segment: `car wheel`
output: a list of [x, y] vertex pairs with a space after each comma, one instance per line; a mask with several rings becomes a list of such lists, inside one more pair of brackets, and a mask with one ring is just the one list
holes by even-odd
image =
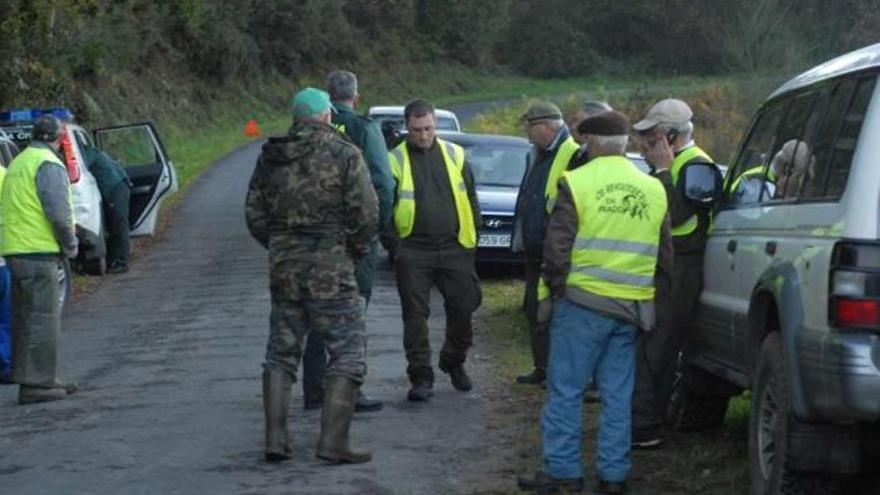
[[722, 425], [727, 411], [729, 400], [733, 393], [727, 393], [732, 387], [722, 380], [700, 369], [690, 365], [682, 364], [674, 382], [667, 409], [667, 421], [676, 431], [693, 432], [716, 428]]
[[106, 262], [106, 257], [102, 256], [92, 258], [86, 258], [83, 263], [84, 272], [87, 274], [92, 275], [102, 276], [106, 274], [107, 265]]
[[830, 495], [839, 493], [839, 485], [833, 477], [811, 473], [798, 472], [790, 469], [789, 464], [794, 454], [788, 446], [788, 433], [793, 419], [791, 415], [791, 389], [786, 360], [780, 334], [775, 332], [767, 336], [763, 342], [753, 383], [753, 395], [749, 426], [749, 445], [752, 495]]

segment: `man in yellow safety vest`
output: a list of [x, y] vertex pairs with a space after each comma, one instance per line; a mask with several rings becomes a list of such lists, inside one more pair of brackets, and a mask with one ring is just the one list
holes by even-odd
[[19, 402], [23, 404], [64, 399], [76, 390], [76, 384], [62, 382], [59, 376], [58, 347], [61, 327], [58, 275], [65, 258], [76, 257], [78, 248], [72, 204], [72, 196], [67, 171], [59, 154], [60, 140], [65, 127], [57, 117], [43, 114], [34, 122], [31, 144], [10, 163], [0, 196], [0, 217], [2, 221], [0, 253], [9, 265], [12, 276], [12, 301], [13, 381], [20, 384]]
[[630, 453], [631, 398], [635, 369], [635, 342], [638, 329], [650, 330], [654, 322], [655, 274], [659, 265], [668, 263], [672, 256], [666, 194], [660, 182], [642, 172], [625, 157], [630, 122], [621, 113], [611, 111], [586, 119], [578, 127], [587, 137], [591, 161], [573, 171], [565, 172], [559, 183], [557, 199], [547, 227], [541, 274], [553, 302], [553, 316], [551, 321], [546, 402], [541, 417], [542, 467], [534, 476], [520, 478], [519, 484], [522, 489], [540, 493], [579, 492], [583, 490], [583, 470], [581, 453], [583, 392], [588, 379], [594, 375], [598, 383], [602, 405], [596, 455], [597, 490], [601, 493], [624, 493], [631, 466]]
[[523, 304], [528, 322], [533, 360], [533, 370], [516, 378], [517, 383], [538, 385], [545, 382], [548, 350], [547, 326], [538, 321], [538, 289], [544, 237], [549, 214], [556, 199], [558, 181], [580, 147], [571, 136], [559, 108], [550, 101], [537, 101], [529, 106], [521, 118], [524, 130], [533, 147], [530, 153], [529, 164], [520, 188], [515, 209], [516, 215], [511, 250], [525, 254], [525, 288]]
[[679, 353], [685, 346], [688, 323], [692, 317], [702, 287], [703, 271], [703, 254], [711, 221], [711, 209], [686, 197], [684, 189], [684, 177], [689, 166], [715, 166], [712, 158], [695, 144], [693, 137], [692, 111], [685, 101], [670, 98], [662, 100], [652, 106], [645, 117], [632, 127], [643, 138], [646, 161], [655, 169], [654, 174], [666, 190], [673, 237], [674, 261], [670, 279], [662, 272], [658, 282], [657, 309], [657, 331], [641, 335], [638, 343], [637, 373], [633, 404], [633, 446], [637, 448], [656, 448], [663, 440], [663, 418], [672, 384]]
[[467, 351], [472, 344], [472, 314], [481, 304], [482, 295], [475, 269], [475, 253], [480, 215], [473, 177], [462, 147], [435, 137], [436, 118], [433, 105], [424, 100], [414, 100], [405, 107], [404, 114], [407, 131], [406, 139], [389, 153], [391, 168], [396, 181], [393, 224], [400, 242], [395, 261], [395, 274], [401, 303], [404, 328], [404, 345], [408, 362], [407, 372], [412, 385], [407, 398], [412, 401], [424, 401], [433, 395], [433, 373], [428, 332], [429, 299], [432, 286], [436, 286], [444, 298], [446, 318], [446, 336], [439, 360], [439, 369], [450, 375], [451, 384], [459, 391], [470, 391], [472, 383], [464, 368]]

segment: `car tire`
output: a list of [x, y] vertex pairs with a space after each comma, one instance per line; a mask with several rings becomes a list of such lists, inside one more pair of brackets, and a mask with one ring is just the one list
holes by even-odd
[[90, 258], [86, 258], [83, 262], [83, 269], [86, 274], [91, 275], [102, 276], [106, 274], [107, 265], [105, 256], [100, 256], [98, 257]]
[[685, 432], [703, 431], [720, 427], [723, 423], [728, 407], [729, 399], [734, 394], [725, 392], [733, 387], [718, 378], [700, 369], [690, 365], [682, 364], [674, 382], [667, 408], [666, 416], [668, 424], [675, 430]]
[[791, 412], [791, 385], [780, 334], [775, 332], [768, 335], [762, 344], [757, 367], [753, 380], [753, 395], [749, 425], [749, 449], [752, 495], [833, 495], [839, 493], [839, 481], [832, 476], [801, 472], [790, 469], [789, 464], [794, 454], [789, 448], [788, 436], [793, 418]]

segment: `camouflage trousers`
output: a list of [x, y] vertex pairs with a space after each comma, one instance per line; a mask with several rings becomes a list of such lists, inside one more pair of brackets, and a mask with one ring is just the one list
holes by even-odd
[[50, 258], [30, 258], [11, 256], [6, 259], [12, 273], [12, 344], [13, 380], [23, 385], [39, 387], [55, 387], [60, 383], [58, 346], [60, 338], [61, 322], [58, 278], [59, 260]]
[[361, 384], [366, 373], [366, 335], [363, 314], [363, 303], [360, 297], [355, 296], [338, 299], [315, 299], [295, 300], [283, 298], [273, 292], [270, 320], [270, 330], [264, 367], [281, 369], [288, 372], [295, 383], [297, 370], [307, 338], [311, 339], [317, 337], [322, 341], [330, 357], [327, 367], [327, 375], [345, 376]]

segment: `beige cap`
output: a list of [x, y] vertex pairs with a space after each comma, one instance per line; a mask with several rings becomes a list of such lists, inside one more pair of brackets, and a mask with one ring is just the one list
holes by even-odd
[[684, 101], [677, 99], [669, 98], [660, 101], [653, 105], [644, 118], [640, 121], [633, 125], [633, 129], [640, 132], [650, 129], [660, 124], [683, 124], [689, 122], [693, 114], [689, 106]]

